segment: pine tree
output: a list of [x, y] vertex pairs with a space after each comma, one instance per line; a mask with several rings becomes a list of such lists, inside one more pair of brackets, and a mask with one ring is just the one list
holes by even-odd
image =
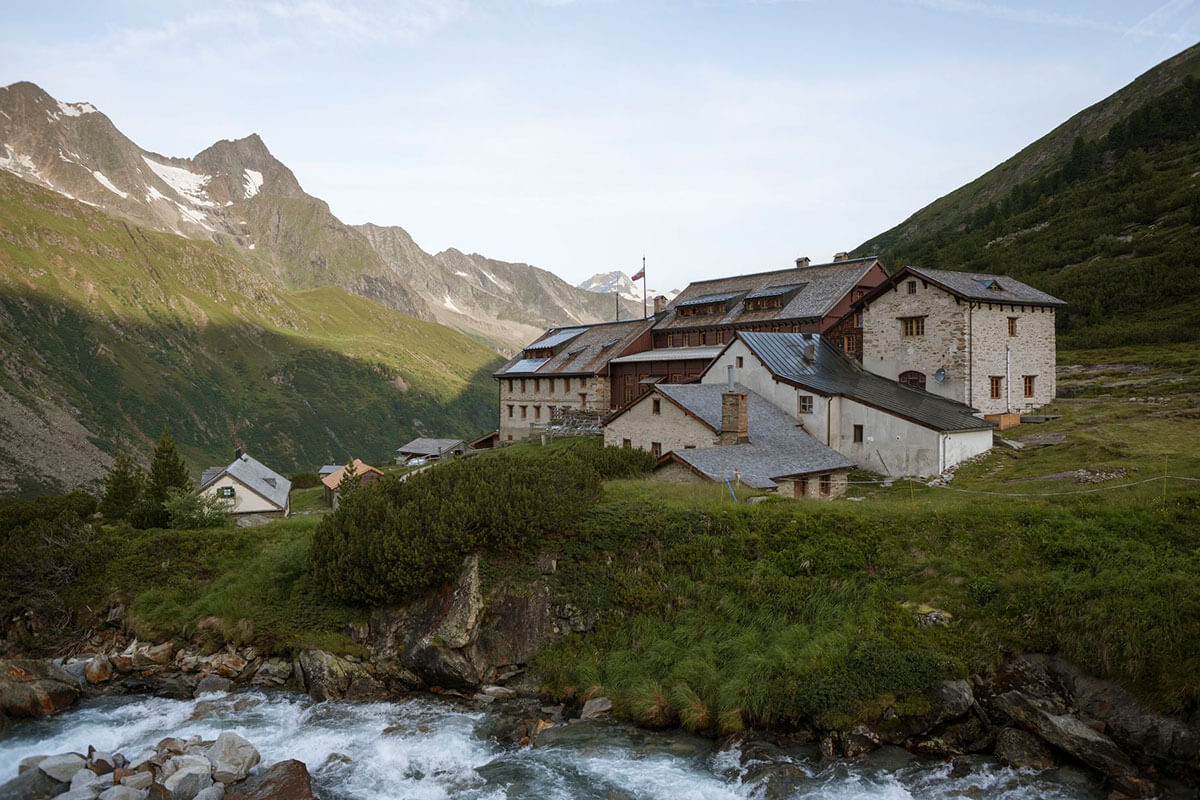
[[99, 509], [105, 518], [111, 520], [128, 519], [140, 500], [145, 484], [146, 478], [144, 470], [129, 456], [123, 455], [117, 457], [112, 469], [105, 478], [105, 490], [99, 505]]
[[356, 466], [352, 458], [344, 469], [341, 481], [339, 483], [338, 490], [343, 496], [357, 488], [361, 485], [361, 477], [357, 473]]
[[176, 449], [168, 429], [164, 426], [160, 439], [153, 453], [148, 478], [142, 499], [133, 515], [134, 524], [141, 528], [156, 527], [166, 527], [169, 523], [169, 515], [164, 505], [171, 488], [189, 490], [191, 485], [186, 466]]

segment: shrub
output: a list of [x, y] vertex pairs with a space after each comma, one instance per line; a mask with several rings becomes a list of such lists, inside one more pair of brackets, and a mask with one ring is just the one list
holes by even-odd
[[212, 495], [198, 495], [187, 489], [169, 488], [164, 505], [172, 529], [199, 529], [221, 527], [229, 524], [228, 507], [221, 499]]
[[300, 489], [313, 488], [322, 485], [320, 478], [316, 473], [310, 472], [303, 472], [290, 476], [290, 480], [293, 489]]
[[566, 453], [555, 457], [458, 459], [403, 479], [391, 476], [344, 496], [337, 511], [322, 521], [316, 532], [309, 562], [313, 576], [333, 597], [367, 603], [395, 603], [451, 579], [465, 555], [476, 551], [509, 552], [529, 545], [548, 532], [563, 528], [579, 511], [598, 500], [601, 483], [595, 468]]

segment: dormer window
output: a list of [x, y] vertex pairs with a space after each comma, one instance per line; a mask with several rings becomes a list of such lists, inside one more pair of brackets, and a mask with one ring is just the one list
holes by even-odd
[[744, 306], [746, 311], [755, 311], [784, 308], [808, 283], [803, 283], [768, 287], [754, 291], [745, 297]]
[[981, 286], [981, 287], [990, 291], [1000, 291], [1004, 290], [999, 281], [993, 278], [975, 278], [975, 282]]

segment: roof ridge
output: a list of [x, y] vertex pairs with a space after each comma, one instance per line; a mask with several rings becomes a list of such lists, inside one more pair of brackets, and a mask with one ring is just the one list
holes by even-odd
[[814, 264], [804, 267], [789, 267], [753, 273], [748, 273], [698, 280], [689, 282], [689, 286], [707, 283], [732, 280], [742, 278], [758, 277], [787, 272], [797, 272], [802, 273], [821, 268], [849, 264], [866, 261], [879, 261], [878, 256], [872, 255], [858, 258]]

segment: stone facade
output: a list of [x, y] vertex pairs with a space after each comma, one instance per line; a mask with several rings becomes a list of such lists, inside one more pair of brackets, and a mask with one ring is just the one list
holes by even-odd
[[[923, 379], [926, 391], [966, 404], [986, 414], [1033, 410], [1055, 399], [1055, 312], [1053, 308], [968, 301], [910, 275], [863, 308], [862, 367], [891, 380]], [[934, 376], [942, 368], [947, 378], [939, 383]], [[993, 378], [1001, 379], [994, 393]], [[904, 322], [919, 318], [918, 324]]]
[[609, 406], [609, 382], [602, 376], [545, 376], [547, 377], [499, 378], [500, 411], [499, 434], [500, 443], [530, 438], [532, 425], [550, 423], [555, 408], [568, 408], [582, 410], [607, 411]]
[[849, 470], [844, 470], [818, 475], [812, 475], [777, 480], [779, 496], [795, 499], [808, 499], [831, 500], [844, 494], [848, 488], [849, 482]]
[[657, 442], [659, 455], [676, 450], [717, 446], [719, 436], [709, 427], [668, 399], [657, 394], [652, 394], [630, 407], [622, 414], [605, 426], [604, 441], [606, 446], [623, 447], [628, 440], [630, 447], [653, 452]]

